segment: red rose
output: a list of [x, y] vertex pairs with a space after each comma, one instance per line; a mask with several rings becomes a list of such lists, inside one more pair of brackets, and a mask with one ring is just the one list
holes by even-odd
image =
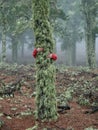
[[50, 54], [48, 57], [54, 60], [57, 60], [57, 55], [53, 53], [54, 54]]
[[38, 52], [37, 49], [34, 49], [33, 53], [32, 51], [32, 55], [35, 59]]

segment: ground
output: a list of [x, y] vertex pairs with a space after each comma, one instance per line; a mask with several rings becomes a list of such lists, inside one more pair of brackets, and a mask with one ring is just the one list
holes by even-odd
[[[98, 112], [90, 113], [89, 112], [91, 108], [89, 104], [88, 106], [80, 105], [77, 101], [77, 99], [78, 95], [74, 95], [73, 100], [72, 100], [67, 104], [70, 106], [70, 110], [67, 110], [62, 113], [58, 113], [58, 118], [56, 121], [44, 122], [35, 119], [34, 114], [34, 113], [36, 109], [34, 91], [35, 93], [35, 71], [36, 71], [34, 66], [26, 66], [22, 65], [18, 67], [17, 66], [13, 66], [12, 68], [8, 66], [0, 68], [0, 87], [3, 88], [8, 86], [8, 85], [17, 87], [17, 85], [21, 84], [21, 88], [11, 92], [8, 96], [6, 92], [3, 96], [3, 94], [1, 94], [0, 101], [0, 118], [2, 125], [1, 129], [0, 130], [31, 130], [27, 128], [31, 128], [35, 127], [35, 129], [40, 130], [83, 130], [87, 128], [91, 127], [98, 130]], [[97, 73], [97, 69], [95, 70], [85, 71], [81, 71], [74, 68], [67, 68], [69, 69], [63, 68], [62, 70], [58, 69], [57, 68], [56, 79], [56, 86], [57, 94], [59, 95], [70, 85], [68, 84], [73, 84], [77, 82], [78, 81], [80, 81], [80, 85], [85, 78], [89, 81], [93, 82], [94, 86], [98, 84]], [[89, 111], [88, 112], [88, 113], [85, 112]]]

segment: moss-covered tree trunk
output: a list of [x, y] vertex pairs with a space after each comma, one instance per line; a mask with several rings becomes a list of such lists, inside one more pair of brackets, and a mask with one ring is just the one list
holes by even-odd
[[2, 51], [1, 58], [1, 62], [5, 62], [6, 60], [6, 36], [4, 27], [3, 26], [2, 35]]
[[85, 32], [86, 36], [85, 34], [86, 39], [87, 51], [87, 64], [90, 68], [94, 68], [96, 66], [96, 62], [94, 61], [96, 61], [95, 56], [95, 34], [96, 20], [96, 10], [95, 8], [96, 0], [88, 0], [90, 1], [86, 0], [82, 0], [83, 7], [83, 11], [85, 16], [86, 25], [85, 28]]
[[37, 91], [36, 98], [36, 105], [37, 109], [36, 113], [36, 117], [43, 120], [49, 120], [56, 119], [57, 117], [56, 99], [55, 84], [55, 67], [53, 64], [53, 63], [52, 59], [48, 58], [48, 55], [53, 52], [54, 44], [53, 38], [52, 35], [52, 31], [49, 20], [49, 0], [33, 0], [34, 19], [34, 29], [36, 42], [35, 44], [35, 48], [41, 48], [45, 49], [43, 51], [38, 53], [36, 59], [36, 65], [37, 69], [36, 71], [37, 77], [36, 82], [36, 93]]
[[[93, 22], [92, 20], [90, 23], [88, 19], [87, 21], [87, 25], [86, 34], [86, 38], [87, 52], [87, 65], [91, 68], [92, 68], [96, 67], [96, 63], [95, 54], [95, 34], [93, 33], [95, 33], [93, 28], [94, 24], [94, 23], [95, 20], [93, 18], [91, 19], [94, 20]], [[89, 17], [94, 17], [92, 16], [91, 16]]]

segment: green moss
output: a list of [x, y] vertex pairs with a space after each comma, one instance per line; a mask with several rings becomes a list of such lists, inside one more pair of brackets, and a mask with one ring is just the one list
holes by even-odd
[[36, 83], [36, 105], [37, 109], [36, 113], [36, 117], [43, 120], [47, 120], [56, 119], [57, 117], [57, 111], [56, 100], [55, 83], [55, 67], [52, 60], [46, 57], [52, 52], [53, 52], [54, 44], [53, 38], [52, 35], [52, 31], [51, 26], [49, 20], [49, 1], [47, 0], [33, 0], [34, 18], [34, 28], [36, 41], [35, 46], [36, 48], [40, 47], [44, 48], [44, 51], [37, 54], [36, 63], [36, 69], [37, 67], [36, 76], [37, 74]]

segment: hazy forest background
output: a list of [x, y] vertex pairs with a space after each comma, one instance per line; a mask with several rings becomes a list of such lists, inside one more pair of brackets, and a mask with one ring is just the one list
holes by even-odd
[[[64, 64], [68, 66], [72, 66], [76, 65], [86, 66], [88, 54], [87, 48], [87, 44], [86, 37], [87, 31], [86, 26], [87, 28], [88, 24], [94, 24], [94, 29], [93, 27], [94, 32], [95, 42], [93, 42], [94, 47], [94, 51], [90, 53], [95, 53], [95, 61], [98, 65], [98, 16], [98, 0], [96, 0], [93, 2], [90, 0], [51, 0], [50, 17], [51, 23], [54, 29], [54, 36], [56, 45], [55, 52], [57, 53], [58, 57], [57, 64]], [[0, 62], [5, 61], [9, 63], [13, 63], [24, 64], [34, 63], [34, 59], [32, 57], [32, 51], [34, 48], [34, 44], [35, 38], [34, 40], [33, 23], [33, 22], [32, 0], [26, 0], [24, 3], [24, 0], [12, 0], [8, 1], [0, 0]], [[91, 46], [89, 42], [89, 48], [93, 49], [92, 48], [92, 44]], [[87, 23], [87, 16], [89, 20], [89, 23]], [[93, 21], [94, 23], [91, 22]]]

